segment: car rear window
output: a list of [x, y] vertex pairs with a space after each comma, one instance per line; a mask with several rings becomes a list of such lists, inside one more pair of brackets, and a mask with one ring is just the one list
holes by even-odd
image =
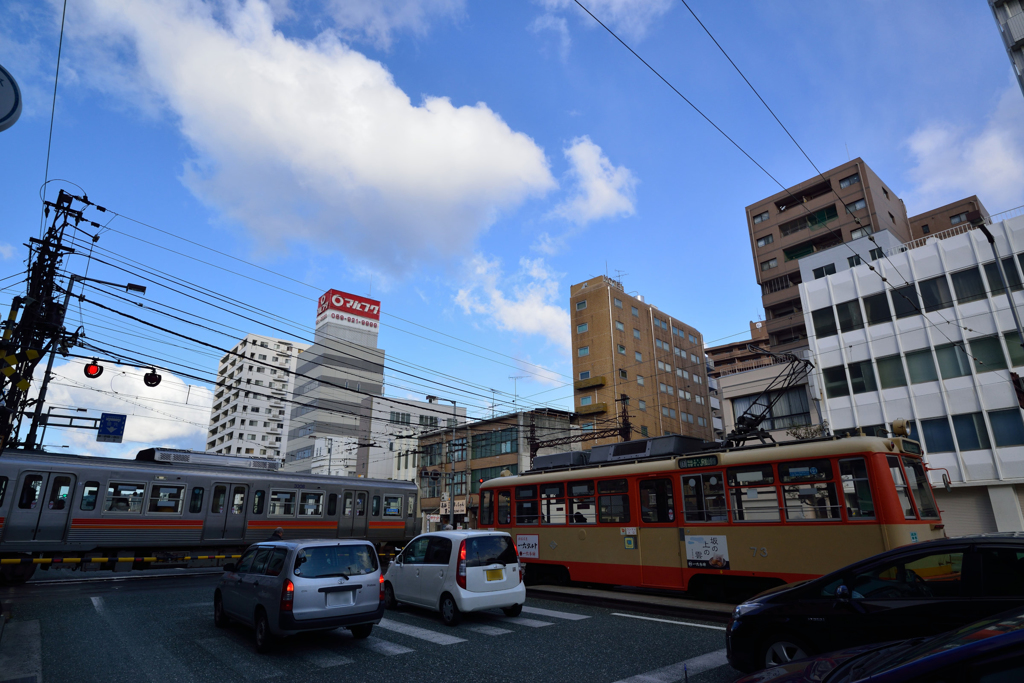
[[372, 573], [377, 569], [376, 553], [370, 545], [336, 545], [334, 546], [318, 546], [303, 548], [297, 552], [294, 571], [295, 575], [310, 579], [345, 576], [354, 576]]
[[510, 536], [504, 535], [472, 537], [466, 540], [467, 567], [479, 567], [498, 563], [504, 565], [517, 563], [518, 559]]

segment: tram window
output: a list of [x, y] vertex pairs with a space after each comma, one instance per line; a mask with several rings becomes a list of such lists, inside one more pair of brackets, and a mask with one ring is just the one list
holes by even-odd
[[875, 514], [865, 462], [863, 458], [854, 458], [839, 461], [839, 465], [847, 516], [849, 518], [874, 518]]
[[566, 520], [571, 524], [595, 524], [597, 520], [594, 492], [594, 483], [590, 481], [569, 482], [568, 487], [570, 497], [568, 501], [569, 508]]
[[537, 498], [537, 490], [535, 486], [520, 486], [515, 489], [515, 496], [516, 500], [531, 500]]
[[726, 522], [728, 518], [726, 511], [725, 488], [721, 471], [700, 474], [682, 475], [681, 479], [683, 490], [684, 517], [686, 522]]
[[189, 509], [189, 513], [200, 513], [202, 510], [202, 504], [204, 493], [204, 489], [201, 487], [196, 487], [192, 490]]
[[337, 494], [331, 493], [328, 497], [328, 503], [327, 512], [328, 516], [335, 516], [337, 513], [337, 502], [338, 498]]
[[511, 524], [511, 496], [508, 490], [498, 491], [497, 511], [498, 523], [500, 524], [507, 525]]
[[791, 483], [809, 481], [824, 481], [832, 479], [832, 470], [830, 460], [813, 460], [809, 461], [789, 462], [779, 463], [780, 482], [785, 483]]
[[355, 505], [355, 517], [361, 517], [365, 516], [366, 510], [366, 493], [362, 492], [356, 494]]
[[251, 573], [258, 574], [263, 574], [266, 568], [271, 552], [271, 548], [264, 548], [258, 552], [253, 561], [251, 569]]
[[221, 514], [225, 511], [226, 491], [226, 487], [222, 485], [215, 486], [211, 503], [211, 513], [216, 514]]
[[909, 485], [909, 490], [922, 519], [938, 519], [939, 516], [929, 484], [925, 474], [923, 463], [918, 459], [902, 456], [902, 461]]
[[8, 478], [0, 475], [0, 507], [2, 507], [4, 501]]
[[260, 515], [263, 513], [265, 504], [265, 490], [258, 490], [254, 493], [253, 504], [253, 515]]
[[278, 576], [283, 568], [286, 558], [288, 550], [285, 548], [274, 549], [267, 564], [266, 575], [271, 576]]
[[25, 478], [22, 491], [19, 500], [18, 508], [22, 509], [33, 509], [37, 507], [41, 493], [43, 478], [41, 475], [30, 475]]
[[731, 511], [735, 522], [779, 522], [781, 517], [777, 491], [774, 486], [762, 487], [757, 487], [730, 488]]
[[774, 484], [774, 477], [771, 465], [762, 465], [760, 466], [734, 467], [727, 470], [727, 479], [729, 487], [738, 486], [748, 486], [769, 485]]
[[153, 485], [151, 490], [149, 503], [148, 512], [153, 513], [158, 513], [179, 514], [182, 509], [184, 486]]
[[624, 479], [616, 479], [612, 480], [597, 481], [597, 492], [600, 494], [623, 493], [628, 493], [628, 480]]
[[906, 520], [916, 518], [914, 509], [911, 503], [906, 482], [899, 464], [899, 458], [895, 456], [887, 456], [888, 464]]
[[[90, 511], [95, 510], [99, 489], [99, 482], [93, 481], [89, 481], [84, 483], [80, 509], [84, 511]], [[0, 495], [0, 502], [2, 502], [2, 495]]]
[[[373, 496], [371, 504], [371, 517], [379, 517], [381, 513], [381, 498], [378, 494], [378, 496]], [[331, 495], [336, 498], [334, 494]]]
[[298, 515], [308, 517], [321, 517], [323, 514], [323, 492], [302, 492], [299, 497], [300, 503], [298, 510]]
[[110, 482], [108, 486], [104, 507], [104, 512], [118, 512], [141, 513], [145, 491], [145, 485], [141, 484], [119, 483]]
[[674, 503], [671, 479], [666, 478], [640, 481], [639, 486], [641, 521], [648, 523], [669, 523], [674, 521]]
[[415, 495], [409, 495], [407, 498], [407, 517], [411, 518], [414, 516], [415, 508], [415, 503], [416, 499]]
[[481, 491], [480, 498], [480, 516], [479, 523], [481, 527], [487, 526], [493, 524], [493, 515], [494, 511], [493, 504], [493, 491], [489, 490]]
[[841, 514], [835, 484], [831, 482], [815, 482], [807, 484], [783, 486], [783, 496], [786, 508], [786, 518], [790, 521], [807, 521], [827, 519], [841, 519]]
[[[384, 496], [384, 518], [401, 518], [402, 514], [402, 496]], [[345, 514], [350, 514], [351, 500], [351, 494], [346, 494], [346, 506], [350, 511]]]
[[295, 514], [296, 491], [270, 490], [270, 495], [268, 511], [268, 517], [293, 517]]
[[536, 499], [538, 489], [534, 486], [523, 486], [515, 488], [516, 510], [516, 525], [535, 525], [538, 521], [538, 505]]
[[[598, 522], [605, 523], [623, 524], [630, 522], [630, 511], [628, 491], [628, 480], [624, 479], [597, 481], [598, 505]], [[620, 495], [599, 495], [601, 494], [622, 494]]]
[[243, 486], [237, 486], [233, 488], [231, 512], [233, 514], [244, 514], [246, 488]]
[[71, 477], [67, 476], [58, 476], [54, 478], [48, 503], [48, 508], [55, 510], [62, 510], [66, 508], [71, 486]]
[[555, 484], [546, 484], [540, 486], [540, 500], [541, 524], [566, 524], [566, 510], [564, 496], [564, 485], [560, 483]]
[[[346, 517], [351, 517], [353, 510], [353, 492], [347, 492], [344, 494], [342, 515]], [[398, 498], [397, 506], [398, 510], [398, 514], [395, 516], [401, 516], [401, 499]]]

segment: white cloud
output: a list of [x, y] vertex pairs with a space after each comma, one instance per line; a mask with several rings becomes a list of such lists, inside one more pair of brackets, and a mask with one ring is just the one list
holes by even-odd
[[558, 204], [549, 215], [561, 217], [579, 226], [583, 226], [595, 220], [612, 217], [632, 215], [635, 211], [635, 188], [637, 180], [631, 171], [623, 166], [614, 167], [600, 147], [592, 142], [588, 136], [575, 138], [564, 152], [571, 165], [570, 174], [576, 185], [575, 195]]
[[[129, 457], [141, 449], [157, 446], [205, 450], [206, 438], [213, 395], [206, 387], [188, 384], [169, 372], [161, 371], [162, 381], [156, 388], [146, 387], [142, 378], [146, 370], [104, 363], [104, 371], [100, 378], [93, 380], [85, 379], [83, 372], [84, 360], [76, 359], [54, 365], [53, 377], [47, 389], [46, 406], [87, 407], [89, 417], [98, 417], [101, 412], [128, 414], [123, 444], [97, 443], [95, 431], [48, 428], [45, 439], [47, 445], [69, 445], [68, 449], [49, 449], [67, 453]], [[45, 367], [41, 362], [34, 376], [33, 395], [37, 392]]]
[[567, 60], [571, 44], [571, 38], [568, 29], [566, 20], [562, 17], [556, 16], [550, 13], [545, 13], [534, 20], [529, 26], [530, 31], [537, 34], [547, 31], [553, 31], [557, 36], [559, 40], [559, 53], [560, 57], [563, 62]]
[[917, 130], [908, 138], [906, 145], [914, 158], [915, 165], [908, 174], [917, 186], [906, 197], [912, 214], [976, 193], [991, 211], [999, 211], [1024, 203], [1024, 114], [1024, 103], [1021, 99], [1019, 89], [1015, 81], [1004, 93], [981, 130], [971, 131], [946, 122], [931, 123]]
[[[550, 271], [542, 259], [521, 258], [519, 271], [508, 279], [504, 276], [499, 259], [489, 260], [481, 254], [476, 254], [467, 262], [468, 283], [458, 290], [455, 300], [466, 314], [482, 316], [502, 331], [541, 336], [564, 353], [570, 349], [570, 319], [568, 311], [557, 303], [561, 298], [559, 275]], [[538, 375], [538, 369], [526, 365], [523, 370]]]
[[[645, 37], [652, 24], [662, 17], [672, 6], [671, 0], [588, 0], [583, 3], [596, 17], [626, 39], [641, 40]], [[579, 8], [573, 0], [537, 0], [550, 12], [573, 8], [585, 19], [585, 25], [593, 28], [597, 24]]]
[[[484, 103], [457, 107], [446, 97], [426, 96], [415, 106], [384, 66], [347, 47], [329, 30], [310, 41], [293, 40], [274, 30], [272, 9], [261, 0], [212, 7], [194, 0], [143, 3], [129, 0], [93, 0], [76, 5], [71, 22], [81, 60], [94, 59], [81, 77], [106, 79], [90, 81], [133, 102], [141, 89], [170, 112], [197, 155], [186, 166], [183, 180], [198, 197], [249, 228], [265, 249], [272, 249], [288, 238], [368, 258], [378, 267], [398, 272], [411, 263], [467, 249], [501, 212], [556, 187], [543, 151], [527, 135], [514, 131]], [[134, 69], [136, 86], [124, 85], [128, 80], [106, 76], [122, 68]]]
[[13, 245], [6, 243], [0, 243], [0, 259], [5, 260], [13, 258], [15, 255], [15, 249]]
[[392, 45], [394, 33], [405, 31], [420, 36], [426, 35], [434, 16], [457, 18], [465, 12], [465, 0], [379, 0], [332, 0], [328, 10], [334, 19], [339, 30], [345, 37], [365, 40], [380, 48], [387, 49]]

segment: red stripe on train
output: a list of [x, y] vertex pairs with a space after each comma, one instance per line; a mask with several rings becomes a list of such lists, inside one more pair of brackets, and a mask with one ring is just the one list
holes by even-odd
[[111, 519], [95, 518], [72, 518], [72, 528], [87, 525], [99, 528], [106, 527], [117, 527], [127, 525], [143, 527], [160, 527], [171, 526], [200, 528], [204, 525], [202, 520], [162, 519], [133, 519], [115, 518]]
[[375, 522], [371, 521], [369, 524], [369, 528], [392, 529], [404, 529], [405, 523], [403, 522]]
[[333, 529], [337, 527], [336, 522], [291, 522], [272, 520], [270, 521], [249, 521], [246, 526], [250, 529], [273, 529], [279, 527], [286, 529], [305, 528], [328, 529]]

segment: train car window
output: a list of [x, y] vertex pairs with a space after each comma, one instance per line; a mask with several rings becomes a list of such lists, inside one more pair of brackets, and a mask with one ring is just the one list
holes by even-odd
[[194, 487], [191, 494], [189, 510], [190, 513], [200, 513], [202, 510], [202, 504], [204, 493], [204, 489], [201, 487]]
[[537, 490], [535, 486], [520, 486], [515, 489], [515, 496], [516, 500], [531, 500], [537, 498]]
[[683, 492], [684, 517], [686, 522], [727, 522], [728, 518], [726, 507], [724, 480], [721, 472], [712, 472], [708, 473], [681, 475]]
[[224, 512], [226, 499], [226, 487], [222, 485], [215, 486], [211, 503], [211, 513], [216, 514], [220, 514]]
[[271, 576], [278, 576], [283, 568], [288, 552], [286, 548], [276, 548], [273, 551], [267, 564], [266, 575]]
[[515, 489], [516, 525], [533, 525], [537, 524], [538, 518], [538, 508], [536, 499], [537, 493], [537, 486], [522, 486]]
[[570, 497], [591, 496], [594, 494], [594, 485], [593, 481], [579, 481], [575, 482], [569, 482], [568, 487]]
[[566, 506], [564, 496], [564, 485], [560, 483], [555, 484], [545, 484], [540, 486], [540, 502], [541, 524], [566, 524]]
[[365, 516], [366, 510], [366, 493], [362, 492], [357, 493], [355, 503], [355, 513], [356, 517], [360, 517]]
[[324, 496], [323, 492], [302, 492], [300, 495], [300, 504], [298, 510], [299, 516], [312, 517], [321, 517], [323, 514], [323, 500]]
[[109, 482], [103, 512], [112, 512], [141, 513], [145, 494], [145, 484], [121, 483]]
[[669, 523], [674, 521], [674, 500], [671, 480], [666, 478], [640, 481], [639, 486], [641, 520], [646, 523]]
[[[610, 523], [623, 524], [630, 522], [630, 508], [628, 492], [628, 480], [624, 479], [597, 481], [598, 505], [598, 521], [602, 523]], [[601, 495], [603, 494], [621, 494], [619, 495]]]
[[33, 509], [37, 507], [41, 493], [43, 477], [40, 475], [28, 475], [23, 482], [23, 488], [19, 500], [18, 508], [22, 509]]
[[597, 492], [600, 494], [623, 493], [628, 493], [628, 479], [615, 479], [613, 480], [606, 480], [597, 482]]
[[0, 476], [0, 507], [2, 507], [5, 497], [6, 490], [7, 486], [8, 478], [4, 476]]
[[328, 496], [328, 501], [327, 512], [328, 516], [335, 516], [337, 513], [337, 503], [338, 495], [333, 493]]
[[415, 502], [416, 498], [415, 495], [409, 495], [407, 499], [407, 517], [412, 518], [414, 514], [415, 510]]
[[182, 510], [184, 486], [178, 486], [158, 485], [154, 484], [151, 489], [148, 512], [153, 513], [179, 514]]
[[254, 493], [253, 506], [253, 515], [261, 515], [263, 512], [265, 504], [265, 490], [258, 490]]
[[291, 517], [295, 516], [296, 491], [270, 490], [270, 499], [268, 513], [268, 517]]
[[800, 485], [783, 486], [783, 496], [785, 503], [787, 521], [837, 520], [841, 519], [841, 507], [839, 503], [835, 484], [831, 482], [813, 482]]
[[497, 500], [497, 515], [499, 524], [507, 525], [511, 524], [511, 493], [507, 490], [498, 491]]
[[237, 486], [233, 490], [232, 497], [231, 514], [244, 514], [246, 490], [245, 486]]
[[[345, 492], [343, 500], [343, 507], [342, 514], [346, 517], [351, 517], [353, 510], [353, 492]], [[397, 503], [398, 511], [397, 516], [401, 517], [401, 499], [399, 498]]]
[[840, 476], [842, 484], [847, 516], [849, 518], [875, 518], [875, 514], [870, 486], [864, 458], [853, 458], [839, 461]]
[[810, 460], [812, 461], [785, 462], [778, 465], [781, 483], [791, 483], [807, 481], [826, 481], [832, 479], [832, 469], [830, 461], [826, 460]]
[[900, 467], [898, 457], [894, 456], [888, 456], [887, 459], [889, 467], [903, 512], [906, 519], [916, 519], [915, 511], [910, 501], [907, 486]]
[[254, 559], [252, 564], [251, 573], [258, 574], [263, 574], [267, 566], [272, 550], [271, 548], [266, 548], [259, 550]]
[[82, 497], [80, 505], [80, 509], [84, 511], [90, 511], [95, 510], [98, 497], [99, 487], [99, 482], [93, 481], [89, 481], [84, 483]]
[[378, 496], [373, 496], [372, 500], [371, 509], [371, 516], [375, 517], [379, 517], [381, 513], [381, 498], [378, 494]]
[[481, 527], [493, 524], [493, 515], [494, 511], [493, 504], [493, 490], [486, 490], [481, 492], [480, 497], [480, 514], [479, 523]]
[[58, 476], [54, 478], [48, 503], [48, 508], [55, 510], [62, 510], [66, 508], [71, 488], [71, 477], [67, 476]]
[[571, 524], [594, 524], [597, 520], [593, 481], [578, 481], [567, 483], [569, 495], [567, 521]]
[[935, 503], [925, 472], [922, 461], [917, 458], [902, 456], [901, 458], [909, 485], [909, 489], [922, 519], [938, 519], [939, 515]]
[[[754, 486], [743, 486], [730, 489], [731, 510], [734, 522], [777, 522], [781, 520], [781, 516], [777, 489], [773, 486], [762, 487]], [[799, 487], [785, 487], [788, 488], [801, 488]], [[734, 480], [730, 479], [730, 483]]]
[[734, 467], [727, 470], [727, 479], [729, 487], [738, 486], [746, 486], [769, 485], [774, 484], [774, 477], [772, 467], [769, 463], [765, 465], [738, 467]]
[[[402, 496], [392, 496], [388, 495], [384, 497], [384, 517], [398, 518], [402, 517]], [[350, 500], [348, 504], [352, 504]]]

